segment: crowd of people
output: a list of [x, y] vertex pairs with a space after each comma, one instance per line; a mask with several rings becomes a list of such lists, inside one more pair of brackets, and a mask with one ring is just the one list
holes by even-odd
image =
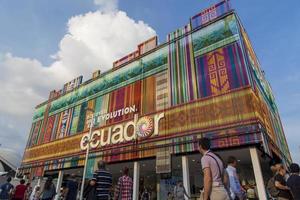
[[[202, 155], [201, 162], [203, 174], [203, 187], [200, 198], [202, 200], [256, 200], [254, 188], [247, 188], [241, 185], [237, 170], [237, 160], [234, 156], [229, 156], [227, 162], [227, 166], [219, 155], [210, 150], [210, 140], [207, 138], [201, 138], [199, 141], [199, 151]], [[129, 169], [125, 166], [122, 176], [118, 179], [117, 184], [113, 189], [113, 183], [112, 174], [107, 170], [105, 161], [98, 161], [98, 168], [95, 172], [92, 179], [88, 183], [85, 188], [83, 194], [83, 199], [88, 200], [132, 200], [133, 196], [133, 181], [129, 174]], [[270, 198], [281, 200], [300, 200], [300, 186], [299, 165], [294, 163], [289, 166], [288, 173], [283, 164], [277, 164], [271, 166], [273, 175], [267, 183], [267, 192]], [[9, 177], [6, 183], [0, 187], [0, 200], [53, 200], [56, 195], [56, 188], [51, 177], [48, 177], [42, 189], [39, 185], [36, 185], [33, 190], [29, 182], [25, 186], [25, 180], [20, 180], [20, 184], [15, 187], [11, 184], [11, 178]], [[60, 200], [74, 200], [78, 199], [78, 193], [79, 185], [74, 174], [69, 177], [67, 182], [63, 183], [60, 196]], [[186, 196], [189, 200], [191, 198], [183, 185], [183, 181], [178, 181], [173, 191], [168, 193], [167, 200], [184, 200]], [[151, 200], [151, 192], [144, 186], [137, 196], [142, 200]]]

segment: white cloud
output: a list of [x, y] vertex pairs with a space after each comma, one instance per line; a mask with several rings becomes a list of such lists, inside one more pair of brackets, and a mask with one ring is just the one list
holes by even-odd
[[64, 83], [82, 74], [85, 80], [90, 78], [93, 71], [97, 69], [104, 71], [112, 67], [112, 62], [136, 49], [137, 44], [155, 35], [155, 31], [148, 25], [141, 21], [135, 21], [129, 17], [122, 11], [117, 11], [117, 1], [108, 1], [112, 3], [105, 3], [106, 1], [95, 0], [95, 4], [101, 7], [101, 10], [72, 17], [67, 24], [67, 32], [61, 40], [59, 44], [59, 50], [56, 54], [51, 56], [55, 60], [48, 66], [44, 66], [42, 63], [35, 59], [22, 58], [15, 56], [10, 53], [0, 54], [0, 97], [1, 101], [0, 106], [0, 140], [3, 146], [11, 146], [16, 148], [21, 152], [26, 142], [25, 137], [29, 132], [32, 115], [36, 105], [47, 99], [49, 92], [54, 89], [60, 89]]
[[120, 11], [116, 12], [104, 13], [100, 11], [86, 13], [85, 15], [79, 15], [71, 18], [68, 23], [68, 33], [64, 36], [59, 45], [60, 49], [56, 56], [57, 60], [53, 65], [57, 65], [62, 66], [68, 70], [74, 77], [82, 74], [86, 77], [90, 76], [93, 70], [99, 68], [103, 71], [111, 68], [113, 61], [121, 57], [134, 50], [139, 42], [140, 42], [145, 40], [156, 34], [154, 30], [142, 21], [137, 22], [127, 16], [125, 12]]

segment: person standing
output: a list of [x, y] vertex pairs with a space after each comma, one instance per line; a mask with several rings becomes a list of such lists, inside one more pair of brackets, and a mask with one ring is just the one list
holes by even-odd
[[98, 170], [96, 170], [93, 176], [96, 181], [96, 192], [97, 200], [110, 200], [111, 198], [110, 191], [112, 187], [112, 174], [108, 171], [106, 169], [106, 164], [104, 161], [100, 160], [97, 164], [98, 166]]
[[7, 182], [0, 187], [1, 190], [0, 195], [0, 200], [6, 200], [10, 199], [11, 194], [14, 187], [11, 183], [10, 183], [12, 179], [10, 178], [12, 177], [8, 177], [7, 180]]
[[44, 200], [53, 200], [56, 194], [56, 189], [52, 181], [53, 180], [52, 177], [48, 177], [48, 178], [45, 183], [44, 187], [41, 193], [41, 199]]
[[240, 183], [240, 181], [236, 171], [237, 163], [237, 159], [233, 156], [229, 156], [228, 159], [228, 165], [226, 169], [227, 173], [229, 177], [230, 189], [230, 197], [235, 200], [244, 200], [246, 196], [245, 197], [245, 192]]
[[75, 174], [71, 174], [70, 178], [67, 182], [66, 196], [65, 200], [76, 200], [78, 191], [78, 184], [76, 180], [76, 176]]
[[279, 192], [277, 198], [279, 200], [289, 200], [293, 199], [289, 189], [286, 183], [285, 179], [286, 171], [282, 164], [280, 166], [276, 175], [274, 178], [275, 182], [275, 186]]
[[222, 160], [215, 154], [210, 150], [210, 140], [207, 138], [201, 138], [199, 141], [199, 152], [203, 155], [201, 159], [202, 171], [203, 169], [204, 177], [204, 185], [203, 200], [229, 200], [229, 197], [226, 189], [228, 182], [228, 176], [224, 167]]
[[84, 190], [83, 196], [85, 200], [96, 200], [97, 196], [96, 198], [96, 179], [91, 179], [88, 184]]
[[295, 163], [292, 163], [290, 166], [290, 176], [287, 181], [287, 185], [290, 189], [293, 196], [294, 200], [300, 200], [300, 176], [299, 171], [300, 173], [299, 165]]
[[184, 200], [184, 198], [185, 196], [189, 198], [190, 198], [187, 193], [183, 185], [182, 181], [178, 181], [176, 186], [174, 188], [174, 200]]
[[29, 200], [30, 196], [32, 192], [32, 189], [31, 184], [29, 181], [26, 185], [25, 200]]
[[122, 200], [132, 200], [133, 186], [133, 182], [131, 177], [129, 177], [129, 170], [126, 166], [123, 171], [123, 176], [122, 176], [119, 178], [117, 186], [115, 192], [114, 199], [117, 200], [121, 199]]
[[20, 180], [20, 184], [16, 186], [13, 197], [12, 199], [15, 200], [24, 200], [25, 196], [25, 193], [27, 188], [25, 184], [25, 180], [21, 179], [23, 180]]
[[141, 200], [150, 200], [151, 198], [150, 197], [150, 193], [145, 186], [144, 189], [141, 195]]

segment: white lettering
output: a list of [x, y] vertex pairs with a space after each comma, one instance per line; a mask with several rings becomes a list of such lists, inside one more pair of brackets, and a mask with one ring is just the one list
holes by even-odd
[[120, 143], [124, 141], [123, 134], [123, 126], [121, 125], [116, 125], [113, 129], [113, 135], [111, 141], [112, 144], [115, 144]]
[[[91, 136], [91, 141], [88, 134], [84, 134], [82, 138], [80, 144], [80, 148], [85, 151], [88, 147], [88, 142], [90, 142], [90, 147], [92, 148], [96, 148], [100, 146], [102, 147], [108, 145], [120, 143], [135, 140], [139, 137], [141, 137], [142, 138], [146, 136], [140, 135], [136, 132], [138, 122], [144, 118], [142, 118], [138, 119], [138, 114], [135, 114], [133, 120], [128, 122], [124, 124], [120, 124], [99, 130], [94, 131]], [[162, 118], [164, 118], [164, 113], [160, 113], [153, 116], [152, 118], [154, 122], [154, 126], [150, 132], [152, 133], [153, 131], [153, 136], [158, 136], [159, 134], [159, 123]], [[104, 115], [109, 117], [110, 113]], [[129, 132], [131, 126], [133, 130]], [[134, 110], [130, 107], [130, 111]], [[121, 112], [121, 109], [116, 112]], [[152, 135], [150, 134], [151, 135], [147, 135], [147, 137]]]
[[96, 140], [96, 137], [100, 137], [101, 134], [100, 131], [94, 131], [91, 136], [91, 140], [90, 147], [93, 148], [98, 148], [96, 147], [100, 144], [100, 140]]
[[[124, 138], [127, 142], [128, 141], [136, 139], [136, 133], [135, 135], [136, 125], [138, 116], [136, 113], [134, 116], [134, 121], [131, 121], [126, 124], [124, 128]], [[131, 126], [133, 126], [133, 134], [130, 136], [128, 136], [128, 128]]]

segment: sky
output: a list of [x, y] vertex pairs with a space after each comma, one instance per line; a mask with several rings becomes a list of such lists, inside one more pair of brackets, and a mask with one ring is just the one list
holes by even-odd
[[[161, 43], [166, 42], [166, 35], [187, 23], [189, 18], [203, 9], [219, 1], [216, 0], [90, 0], [23, 0], [0, 0], [0, 115], [0, 143], [4, 147], [14, 149], [22, 155], [28, 135], [35, 106], [47, 99], [50, 90], [61, 88], [64, 83], [79, 75], [83, 75], [85, 80], [91, 77], [92, 72], [97, 69], [104, 71], [110, 68], [113, 61], [134, 50], [137, 44], [157, 34]], [[268, 0], [231, 0], [231, 5], [237, 12], [251, 40], [262, 67], [272, 87], [280, 113], [290, 150], [294, 161], [300, 163], [300, 142], [298, 134], [300, 127], [300, 67], [298, 63], [300, 48], [300, 13], [298, 9], [300, 5], [300, 0], [285, 1], [281, 0], [274, 1]]]

